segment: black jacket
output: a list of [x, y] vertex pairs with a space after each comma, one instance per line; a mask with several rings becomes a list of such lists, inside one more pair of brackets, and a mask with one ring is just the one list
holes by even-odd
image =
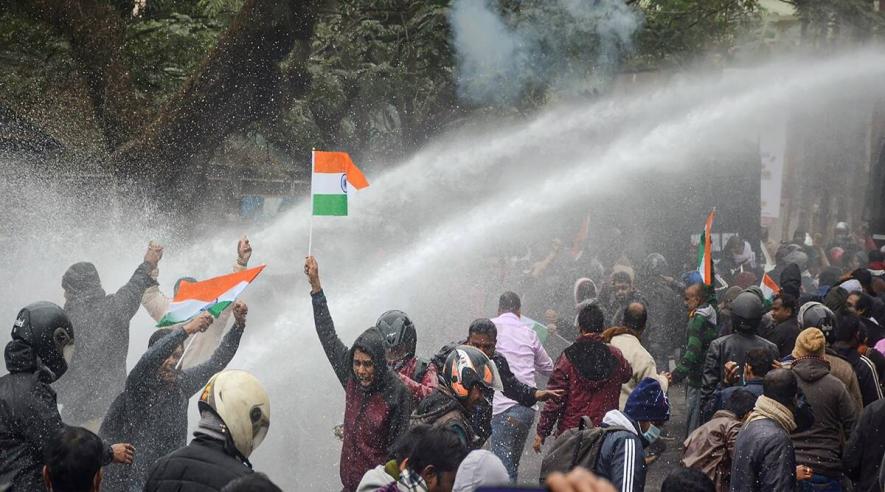
[[759, 419], [744, 425], [737, 438], [732, 463], [730, 490], [734, 492], [763, 492], [776, 491], [780, 492], [796, 490], [796, 462], [794, 449], [789, 434], [771, 419]]
[[81, 425], [92, 420], [103, 418], [114, 399], [123, 389], [126, 376], [126, 361], [129, 345], [129, 323], [139, 308], [145, 290], [156, 283], [148, 274], [152, 267], [147, 263], [141, 263], [128, 282], [112, 295], [106, 295], [97, 278], [84, 280], [81, 289], [69, 292], [64, 308], [73, 325], [76, 336], [76, 349], [68, 370], [53, 386], [63, 407], [62, 415], [66, 423], [73, 425]]
[[857, 377], [865, 408], [867, 406], [883, 397], [882, 390], [875, 365], [867, 358], [859, 354], [856, 349], [850, 348], [835, 348], [835, 352], [837, 356], [850, 363]]
[[421, 424], [431, 425], [435, 427], [445, 427], [454, 431], [461, 439], [467, 449], [473, 450], [482, 447], [491, 433], [491, 405], [487, 405], [490, 410], [470, 413], [456, 397], [451, 393], [447, 387], [441, 385], [435, 389], [431, 395], [421, 401], [413, 413], [410, 420], [410, 426]]
[[854, 481], [856, 492], [880, 492], [878, 480], [880, 467], [885, 450], [885, 400], [879, 400], [866, 407], [863, 412], [845, 449], [843, 457], [843, 469], [845, 474]]
[[796, 339], [800, 331], [797, 319], [795, 316], [774, 326], [766, 333], [759, 332], [761, 336], [775, 344], [779, 352], [779, 358], [790, 356], [794, 348]]
[[747, 334], [738, 332], [719, 338], [712, 341], [706, 353], [704, 363], [700, 402], [702, 409], [710, 407], [713, 399], [714, 393], [724, 379], [724, 366], [726, 362], [733, 361], [739, 365], [738, 374], [742, 374], [747, 352], [754, 349], [760, 348], [768, 350], [771, 354], [773, 361], [780, 358], [777, 346], [771, 342], [757, 335]]
[[189, 444], [157, 460], [150, 469], [144, 492], [218, 492], [231, 481], [248, 474], [252, 473], [251, 465], [230, 454], [225, 451], [224, 443], [210, 437], [198, 434]]
[[187, 422], [188, 400], [202, 388], [214, 374], [224, 369], [236, 353], [244, 329], [236, 327], [231, 328], [211, 358], [201, 365], [182, 371], [175, 382], [171, 384], [161, 382], [158, 378], [160, 368], [165, 360], [188, 339], [183, 328], [178, 327], [157, 342], [143, 355], [126, 380], [126, 388], [114, 401], [100, 429], [100, 436], [112, 442], [131, 442], [136, 450], [133, 466], [118, 466], [106, 471], [102, 488], [109, 491], [141, 489], [147, 476], [149, 468], [157, 459], [185, 445], [187, 437]]
[[[45, 452], [55, 434], [63, 429], [64, 425], [58, 411], [55, 393], [48, 383], [47, 373], [39, 369], [36, 356], [28, 345], [17, 340], [9, 343], [5, 350], [5, 362], [9, 374], [0, 377], [0, 488], [11, 483], [13, 492], [43, 490], [42, 472]], [[109, 446], [105, 453], [105, 464], [109, 463], [112, 455]]]
[[[412, 399], [408, 390], [396, 374], [389, 370], [385, 359], [382, 336], [374, 327], [365, 330], [349, 349], [338, 337], [328, 307], [324, 292], [311, 293], [315, 327], [323, 349], [345, 393], [344, 436], [340, 460], [340, 477], [345, 490], [355, 490], [365, 472], [388, 460], [390, 449], [399, 437], [408, 430]], [[357, 348], [371, 356], [374, 364], [375, 376], [371, 385], [364, 387], [357, 381], [352, 369], [354, 352]]]

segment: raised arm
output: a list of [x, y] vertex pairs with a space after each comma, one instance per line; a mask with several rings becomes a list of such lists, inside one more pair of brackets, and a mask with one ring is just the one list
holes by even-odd
[[340, 383], [345, 386], [352, 372], [348, 358], [348, 348], [337, 335], [320, 282], [318, 271], [318, 265], [315, 258], [311, 256], [306, 259], [304, 269], [310, 283], [315, 325], [318, 336], [328, 359]]
[[116, 316], [127, 323], [137, 312], [146, 290], [152, 285], [156, 285], [156, 281], [150, 276], [151, 272], [156, 269], [163, 253], [163, 247], [151, 242], [145, 255], [144, 260], [136, 269], [129, 281], [111, 296], [110, 310]]
[[235, 320], [234, 325], [224, 338], [209, 360], [204, 363], [183, 371], [181, 378], [181, 387], [186, 394], [193, 395], [203, 387], [213, 375], [222, 370], [228, 365], [236, 353], [245, 327], [248, 308], [244, 302], [238, 300], [234, 304], [232, 309]]

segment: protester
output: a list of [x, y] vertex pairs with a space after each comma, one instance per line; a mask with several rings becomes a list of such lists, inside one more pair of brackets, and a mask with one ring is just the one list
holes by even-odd
[[[724, 408], [725, 404], [736, 391], [748, 391], [757, 398], [763, 394], [763, 377], [771, 370], [776, 359], [772, 357], [771, 351], [763, 348], [756, 348], [747, 352], [743, 372], [743, 384], [738, 383], [717, 390], [714, 394], [711, 407], [706, 409], [707, 413], [711, 415]], [[726, 371], [730, 373], [728, 379], [736, 379], [737, 375], [736, 363], [731, 366], [727, 364]]]
[[500, 459], [491, 452], [484, 450], [474, 450], [467, 455], [458, 468], [452, 490], [454, 492], [472, 492], [481, 487], [499, 486], [509, 483], [509, 476], [506, 469]]
[[768, 351], [773, 359], [779, 358], [778, 346], [756, 334], [763, 314], [763, 305], [757, 296], [748, 292], [742, 292], [731, 305], [734, 333], [714, 340], [710, 344], [705, 357], [703, 372], [703, 381], [700, 400], [701, 408], [706, 409], [711, 405], [715, 390], [721, 385], [728, 385], [725, 375], [726, 362], [735, 367], [738, 374], [743, 375], [745, 359], [748, 352], [755, 349], [762, 349]]
[[96, 431], [114, 399], [123, 389], [126, 377], [126, 362], [129, 345], [129, 322], [137, 312], [145, 290], [156, 283], [149, 273], [156, 269], [163, 253], [163, 247], [150, 243], [143, 262], [138, 266], [129, 281], [114, 294], [107, 295], [102, 287], [98, 272], [92, 263], [84, 262], [77, 263], [68, 268], [62, 279], [65, 301], [64, 309], [71, 321], [78, 338], [77, 347], [65, 378], [54, 384], [62, 410], [62, 418], [70, 425], [81, 425], [91, 430]]
[[619, 350], [631, 368], [632, 372], [631, 378], [621, 386], [618, 408], [623, 409], [630, 394], [639, 382], [647, 377], [657, 379], [666, 393], [670, 381], [665, 374], [658, 374], [654, 358], [643, 346], [640, 341], [645, 331], [648, 314], [646, 307], [642, 303], [634, 302], [627, 307], [622, 317], [624, 326], [608, 328], [602, 335], [604, 341]]
[[[836, 322], [836, 317], [830, 309], [818, 302], [809, 302], [801, 305], [797, 318], [800, 329], [816, 328], [820, 329], [824, 335], [828, 344], [832, 343]], [[863, 407], [863, 399], [857, 376], [851, 364], [839, 357], [832, 347], [828, 346], [825, 352], [824, 359], [830, 364], [830, 373], [844, 384], [855, 404], [858, 417]]]
[[693, 431], [684, 442], [684, 450], [681, 464], [686, 467], [693, 468], [702, 472], [714, 482], [716, 492], [728, 491], [730, 487], [730, 479], [732, 463], [734, 456], [734, 446], [744, 418], [753, 408], [757, 399], [756, 395], [744, 389], [736, 389], [729, 397], [724, 404], [724, 408], [715, 412], [710, 420]]
[[639, 302], [647, 306], [648, 304], [644, 297], [634, 287], [632, 275], [625, 271], [616, 271], [611, 274], [609, 288], [605, 289], [601, 296], [605, 313], [608, 318], [608, 326], [621, 326], [623, 323], [622, 316], [627, 306], [633, 302]]
[[812, 490], [816, 487], [831, 490], [841, 490], [842, 469], [841, 458], [842, 445], [849, 437], [857, 417], [857, 409], [845, 387], [839, 380], [830, 374], [829, 366], [824, 358], [825, 340], [823, 333], [818, 328], [810, 328], [802, 331], [797, 339], [793, 355], [796, 359], [792, 366], [792, 371], [797, 377], [797, 384], [810, 405], [814, 415], [814, 423], [808, 430], [796, 430], [792, 437], [797, 464], [809, 466], [813, 471], [812, 479], [800, 485], [802, 490]]
[[422, 425], [412, 428], [413, 433], [417, 428], [421, 435], [405, 460], [398, 479], [384, 483], [384, 477], [380, 475], [366, 476], [359, 490], [363, 491], [392, 492], [414, 492], [418, 491], [435, 492], [452, 492], [459, 466], [469, 451], [464, 445], [463, 441], [453, 429], [446, 427], [419, 429], [428, 426]]
[[157, 460], [149, 471], [145, 492], [196, 492], [221, 491], [229, 482], [253, 473], [249, 457], [265, 438], [270, 424], [270, 403], [267, 393], [259, 381], [248, 372], [236, 370], [226, 370], [216, 374], [210, 379], [201, 393], [198, 403], [200, 419], [194, 438], [189, 444]]
[[714, 484], [708, 476], [697, 470], [688, 468], [678, 468], [666, 477], [661, 488], [661, 492], [716, 492], [720, 490]]
[[794, 413], [797, 405], [798, 384], [796, 378], [790, 370], [778, 369], [770, 372], [765, 376], [763, 384], [764, 392], [757, 400], [753, 411], [747, 416], [735, 442], [731, 473], [730, 490], [734, 492], [796, 491], [796, 458], [790, 435], [796, 428]]
[[885, 399], [881, 399], [865, 407], [860, 418], [852, 433], [851, 437], [845, 447], [845, 451], [843, 455], [843, 472], [854, 482], [855, 492], [881, 492], [878, 479], [883, 458], [885, 454], [885, 414]]
[[647, 311], [648, 315], [647, 328], [640, 339], [654, 358], [657, 367], [664, 371], [669, 371], [669, 360], [675, 357], [680, 344], [681, 336], [681, 328], [684, 318], [680, 294], [681, 290], [673, 279], [666, 259], [658, 253], [653, 253], [647, 256], [638, 272], [637, 283], [642, 287], [642, 291], [647, 300]]
[[599, 306], [592, 304], [584, 307], [579, 315], [579, 328], [582, 334], [575, 343], [568, 347], [559, 358], [548, 382], [548, 389], [564, 391], [562, 398], [546, 402], [540, 416], [533, 448], [538, 453], [545, 440], [552, 432], [555, 423], [557, 437], [566, 430], [578, 426], [582, 416], [587, 416], [596, 425], [600, 425], [606, 413], [617, 408], [622, 385], [629, 381], [633, 373], [631, 367], [618, 348], [607, 345], [602, 341], [601, 331], [604, 327], [604, 316]]
[[179, 365], [183, 352], [183, 346], [190, 337], [211, 327], [214, 319], [207, 311], [182, 326], [157, 330], [150, 339], [148, 349], [130, 373], [124, 391], [114, 401], [101, 427], [100, 435], [108, 440], [131, 442], [139, 452], [132, 467], [118, 467], [106, 472], [105, 487], [109, 491], [143, 489], [149, 468], [156, 460], [186, 444], [189, 399], [201, 389], [214, 374], [224, 369], [235, 355], [245, 328], [248, 309], [243, 301], [236, 301], [233, 306], [234, 324], [209, 360], [190, 369], [180, 370]]
[[880, 326], [879, 321], [874, 318], [872, 314], [873, 308], [873, 297], [863, 292], [851, 292], [846, 299], [846, 311], [851, 314], [858, 316], [862, 324], [862, 330], [869, 346], [875, 346], [880, 340], [885, 339], [885, 327]]
[[411, 397], [407, 389], [393, 372], [387, 367], [381, 334], [373, 327], [363, 332], [350, 349], [338, 338], [320, 281], [317, 263], [315, 257], [308, 257], [305, 262], [304, 271], [310, 283], [315, 326], [325, 353], [345, 393], [344, 436], [340, 460], [340, 477], [346, 491], [352, 491], [356, 489], [364, 473], [379, 464], [386, 462], [389, 448], [408, 428], [408, 421], [411, 410]]
[[90, 431], [80, 427], [63, 427], [52, 440], [45, 458], [45, 464], [42, 469], [43, 481], [47, 491], [68, 492], [97, 492], [101, 489], [102, 479], [101, 469], [104, 463], [106, 447], [99, 437]]
[[797, 319], [797, 299], [790, 293], [781, 292], [774, 297], [772, 303], [770, 312], [774, 325], [770, 333], [764, 335], [765, 338], [773, 343], [777, 346], [779, 352], [780, 358], [790, 355], [795, 344], [795, 340], [800, 331]]
[[488, 423], [479, 423], [478, 419], [487, 418], [491, 414], [484, 409], [490, 406], [493, 392], [501, 390], [500, 379], [497, 368], [482, 351], [474, 347], [461, 345], [455, 348], [449, 355], [446, 361], [439, 385], [430, 396], [421, 401], [411, 417], [411, 425], [424, 424], [451, 429], [463, 442], [464, 448], [471, 450], [481, 448], [489, 436], [481, 431], [490, 428]]
[[612, 482], [615, 488], [623, 492], [640, 492], [644, 490], [647, 471], [644, 448], [654, 443], [660, 436], [662, 425], [670, 419], [670, 404], [658, 381], [649, 377], [640, 382], [629, 397], [624, 411], [612, 410], [604, 415], [601, 427], [611, 429], [603, 438], [593, 470], [598, 475]]
[[[498, 330], [496, 351], [505, 357], [515, 377], [526, 385], [534, 385], [536, 373], [549, 377], [553, 369], [553, 362], [542, 345], [535, 331], [521, 320], [521, 301], [518, 295], [512, 292], [506, 292], [499, 297], [498, 316], [492, 320]], [[491, 451], [499, 457], [507, 468], [512, 481], [516, 481], [520, 457], [523, 451], [526, 439], [535, 417], [535, 409], [523, 406], [499, 393], [494, 395], [491, 444]]]
[[419, 424], [413, 426], [396, 441], [390, 451], [390, 460], [366, 472], [358, 485], [357, 492], [372, 492], [391, 483], [399, 480], [401, 473], [406, 467], [406, 462], [409, 456], [423, 437], [432, 427], [426, 424]]
[[[221, 342], [232, 313], [232, 307], [228, 307], [221, 312], [205, 332], [199, 332], [191, 336], [188, 340], [188, 349], [181, 359], [181, 368], [188, 369], [207, 361], [213, 354]], [[157, 283], [147, 288], [142, 297], [141, 304], [152, 318], [159, 322], [169, 310], [172, 300], [161, 291]], [[248, 238], [244, 236], [239, 241], [237, 247], [237, 258], [233, 266], [233, 273], [245, 270], [252, 255], [252, 247]], [[195, 282], [197, 280], [190, 277], [182, 277], [175, 282], [173, 295], [177, 294], [182, 281]], [[159, 274], [159, 270], [155, 268], [151, 273], [152, 278], [156, 279]]]
[[577, 467], [566, 474], [557, 472], [549, 475], [545, 481], [545, 485], [550, 492], [617, 492], [613, 485], [609, 481], [595, 475], [586, 469], [581, 467]]
[[[50, 385], [66, 373], [75, 342], [74, 331], [70, 320], [60, 306], [47, 302], [35, 302], [19, 310], [11, 334], [12, 339], [6, 346], [4, 354], [8, 374], [0, 377], [0, 487], [9, 483], [15, 491], [39, 490], [43, 483], [42, 470], [53, 439], [64, 427], [57, 405], [55, 393]], [[122, 443], [104, 447], [102, 464], [117, 463], [132, 464], [134, 451], [131, 445]]]
[[730, 286], [721, 297], [719, 306], [720, 306], [718, 319], [719, 329], [719, 336], [725, 336], [733, 333], [731, 318], [731, 305], [738, 295], [743, 292], [743, 289], [737, 286]]
[[375, 325], [383, 337], [386, 361], [389, 369], [395, 372], [413, 397], [413, 403], [416, 404], [431, 394], [436, 387], [438, 378], [436, 368], [428, 361], [420, 359], [415, 356], [417, 340], [417, 333], [414, 325], [406, 313], [395, 310], [382, 313]]
[[735, 284], [735, 276], [743, 272], [755, 273], [757, 268], [756, 263], [756, 256], [749, 242], [744, 240], [739, 235], [733, 235], [727, 240], [723, 249], [722, 256], [716, 266], [718, 274], [729, 284]]
[[866, 357], [858, 353], [861, 334], [860, 329], [861, 325], [860, 320], [857, 316], [847, 314], [837, 318], [837, 323], [833, 331], [833, 342], [832, 346], [837, 356], [848, 362], [852, 367], [857, 377], [863, 399], [864, 408], [883, 397], [882, 390], [875, 365]]
[[700, 402], [704, 363], [704, 357], [711, 343], [717, 336], [717, 313], [712, 288], [697, 283], [688, 286], [685, 290], [685, 305], [688, 311], [687, 339], [681, 361], [671, 374], [671, 382], [677, 383], [687, 378], [686, 398], [687, 410], [686, 436], [701, 424]]

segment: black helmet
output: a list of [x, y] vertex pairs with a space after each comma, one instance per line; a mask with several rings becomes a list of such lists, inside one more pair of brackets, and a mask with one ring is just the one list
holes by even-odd
[[501, 381], [496, 364], [489, 359], [483, 351], [471, 346], [461, 345], [454, 348], [448, 356], [443, 368], [442, 383], [451, 390], [458, 399], [465, 399], [473, 386], [479, 384], [485, 389], [502, 391]]
[[380, 332], [382, 336], [385, 352], [400, 347], [405, 349], [404, 359], [414, 357], [416, 349], [417, 335], [414, 325], [411, 321], [406, 313], [398, 310], [393, 310], [383, 313], [378, 319], [375, 326]]
[[660, 276], [664, 276], [669, 274], [669, 266], [664, 256], [659, 253], [650, 253], [643, 262], [643, 272], [647, 277]]
[[741, 293], [731, 302], [730, 307], [733, 327], [735, 331], [746, 333], [755, 333], [761, 321], [763, 313], [763, 306], [761, 301], [757, 295], [751, 292], [746, 291]]
[[13, 341], [19, 341], [30, 347], [45, 368], [51, 371], [50, 377], [51, 381], [56, 381], [66, 372], [74, 347], [74, 333], [71, 321], [60, 306], [49, 302], [42, 301], [30, 304], [22, 309], [18, 314], [11, 333]]
[[822, 331], [828, 343], [832, 343], [836, 324], [836, 318], [832, 310], [818, 302], [808, 302], [801, 306], [798, 313], [797, 319], [800, 329], [817, 328]]

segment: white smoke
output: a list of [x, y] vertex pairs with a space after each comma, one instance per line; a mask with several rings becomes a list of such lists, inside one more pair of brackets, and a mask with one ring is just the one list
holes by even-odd
[[642, 24], [641, 13], [625, 4], [622, 0], [550, 0], [522, 3], [519, 14], [505, 17], [494, 0], [456, 0], [452, 6], [450, 17], [458, 66], [458, 82], [459, 96], [468, 101], [479, 104], [515, 104], [530, 93], [551, 88], [560, 93], [573, 94], [591, 91], [598, 88], [615, 70], [625, 54], [632, 49], [633, 36]]

